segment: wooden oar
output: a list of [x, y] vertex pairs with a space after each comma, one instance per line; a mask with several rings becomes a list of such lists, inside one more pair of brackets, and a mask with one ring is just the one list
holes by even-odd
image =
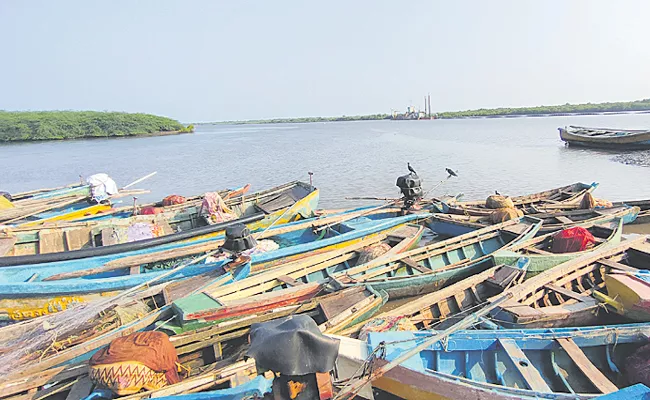
[[141, 182], [157, 174], [157, 171], [155, 171], [151, 173], [132, 182], [126, 185], [119, 189], [119, 191], [120, 191], [124, 190]]

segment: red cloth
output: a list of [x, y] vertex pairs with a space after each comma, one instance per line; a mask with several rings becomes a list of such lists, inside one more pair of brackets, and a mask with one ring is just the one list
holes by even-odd
[[595, 240], [592, 234], [586, 229], [582, 227], [576, 227], [563, 230], [554, 235], [552, 245], [552, 253], [565, 253], [582, 251], [586, 250], [589, 246], [594, 244]]
[[145, 207], [141, 209], [140, 214], [143, 215], [152, 215], [162, 213], [164, 210], [162, 208], [154, 207]]
[[143, 332], [138, 332], [113, 340], [108, 346], [101, 349], [92, 356], [89, 362], [89, 366], [111, 364], [120, 362], [135, 361], [142, 363], [155, 372], [164, 372], [169, 384], [179, 383], [181, 379], [178, 374], [176, 363], [179, 361], [174, 345], [170, 342], [169, 338], [165, 333], [156, 331], [147, 331]]
[[186, 198], [182, 196], [178, 195], [171, 195], [166, 197], [165, 197], [162, 202], [163, 206], [168, 206], [178, 204], [182, 204], [186, 202]]

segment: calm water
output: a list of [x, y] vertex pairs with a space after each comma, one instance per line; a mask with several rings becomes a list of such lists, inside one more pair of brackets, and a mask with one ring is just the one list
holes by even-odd
[[[307, 171], [314, 171], [314, 182], [321, 190], [321, 207], [346, 207], [361, 203], [345, 200], [345, 196], [397, 196], [396, 177], [407, 173], [406, 162], [410, 162], [423, 179], [426, 190], [446, 177], [445, 166], [457, 170], [460, 176], [450, 180], [430, 194], [465, 193], [465, 199], [481, 199], [497, 190], [503, 194], [523, 194], [579, 181], [601, 183], [596, 196], [617, 200], [650, 198], [650, 167], [643, 160], [647, 153], [624, 155], [608, 152], [565, 148], [557, 133], [557, 127], [572, 124], [577, 125], [632, 128], [650, 128], [650, 115], [617, 115], [610, 116], [414, 121], [385, 121], [272, 125], [201, 125], [195, 134], [147, 138], [107, 139], [0, 145], [3, 173], [0, 179], [0, 190], [15, 192], [36, 188], [56, 186], [77, 181], [79, 176], [105, 171], [121, 186], [152, 171], [158, 171], [157, 175], [139, 186], [152, 190], [151, 194], [141, 196], [142, 201], [160, 199], [169, 194], [193, 195], [212, 190], [252, 183], [254, 191], [295, 179], [308, 180]], [[637, 163], [628, 166], [625, 161]]]

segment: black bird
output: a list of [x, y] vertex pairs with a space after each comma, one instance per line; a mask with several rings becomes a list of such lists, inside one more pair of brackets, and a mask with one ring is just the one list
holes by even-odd
[[410, 172], [417, 175], [416, 171], [409, 165], [411, 164], [407, 162], [407, 167]]
[[496, 189], [495, 192], [496, 195], [500, 195], [500, 194]]
[[452, 170], [453, 169], [447, 168], [446, 167], [446, 171], [449, 175], [450, 176], [458, 177], [457, 173]]

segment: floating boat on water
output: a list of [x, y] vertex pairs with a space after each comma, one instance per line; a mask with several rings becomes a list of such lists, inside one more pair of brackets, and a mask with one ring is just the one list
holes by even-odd
[[558, 128], [561, 140], [572, 146], [590, 147], [608, 149], [646, 149], [650, 148], [650, 130], [630, 130], [611, 128], [593, 128], [574, 126], [569, 126], [562, 128]]
[[[29, 318], [66, 308], [68, 304], [91, 300], [98, 297], [114, 294], [118, 291], [127, 289], [164, 276], [160, 282], [182, 279], [204, 274], [224, 273], [231, 259], [224, 257], [205, 263], [196, 263], [172, 275], [167, 274], [168, 269], [181, 263], [170, 253], [165, 261], [151, 262], [139, 262], [130, 268], [119, 265], [104, 265], [109, 261], [117, 259], [110, 256], [43, 264], [0, 268], [0, 314], [11, 319]], [[251, 254], [251, 273], [273, 268], [277, 266], [303, 257], [341, 248], [397, 230], [403, 225], [426, 217], [426, 215], [409, 215], [397, 217], [376, 214], [377, 220], [353, 212], [349, 215], [345, 214], [338, 217], [339, 222], [327, 222], [316, 219], [273, 227], [259, 236], [280, 245], [279, 249]], [[213, 249], [217, 248], [219, 244], [212, 242]], [[164, 256], [167, 249], [163, 248], [160, 253]], [[314, 233], [314, 225], [321, 228]], [[124, 253], [119, 258], [126, 257], [130, 253]], [[417, 230], [421, 236], [422, 229]]]
[[[548, 213], [531, 214], [528, 216], [542, 220], [543, 224], [539, 231], [540, 235], [582, 225], [592, 226], [606, 223], [617, 218], [621, 219], [624, 224], [633, 223], [639, 212], [639, 208], [624, 205], [615, 207], [596, 209], [564, 211]], [[444, 236], [454, 236], [462, 234], [491, 225], [491, 221], [484, 217], [446, 214], [434, 214], [430, 227], [435, 232]]]
[[[625, 370], [625, 358], [642, 345], [646, 344], [650, 329], [650, 323], [581, 328], [510, 330], [466, 330], [453, 333], [441, 341], [433, 343], [419, 353], [372, 382], [373, 387], [406, 399], [440, 399], [461, 398], [466, 400], [491, 399], [583, 399], [614, 392], [628, 385], [620, 373]], [[436, 332], [369, 332], [367, 344], [358, 340], [340, 337], [339, 361], [362, 367], [368, 359], [375, 371], [433, 336]], [[380, 348], [383, 357], [370, 357], [372, 351]]]
[[[162, 207], [163, 212], [155, 215], [130, 216], [131, 212], [116, 211], [91, 220], [53, 225], [38, 229], [6, 228], [0, 232], [0, 259], [0, 265], [14, 265], [44, 262], [52, 262], [61, 259], [83, 258], [95, 255], [117, 253], [143, 247], [143, 241], [155, 238], [150, 244], [183, 240], [197, 236], [223, 234], [222, 230], [212, 230], [201, 217], [201, 198], [197, 197], [186, 203]], [[252, 230], [261, 229], [273, 224], [279, 224], [311, 217], [318, 204], [319, 192], [315, 187], [298, 181], [248, 195], [239, 195], [245, 188], [220, 193], [234, 218], [243, 218], [261, 213], [265, 216], [263, 220], [249, 225]], [[58, 255], [41, 256], [44, 254], [65, 252], [65, 256]], [[95, 248], [120, 245], [120, 247], [100, 250]], [[6, 260], [8, 256], [18, 257], [13, 260]], [[171, 236], [180, 231], [184, 233]]]
[[645, 235], [635, 238], [626, 240], [617, 246], [597, 253], [591, 253], [576, 259], [568, 261], [527, 280], [523, 283], [506, 291], [511, 298], [491, 312], [492, 318], [505, 327], [514, 328], [544, 328], [591, 325], [601, 323], [610, 319], [615, 320], [615, 314], [603, 309], [602, 301], [607, 304], [605, 299], [597, 299], [599, 293], [608, 296], [605, 278], [607, 274], [647, 274], [650, 267], [650, 243]]
[[[529, 207], [536, 206], [567, 206], [578, 205], [586, 194], [591, 193], [598, 187], [598, 183], [595, 182], [589, 185], [582, 183], [577, 183], [528, 195], [510, 197], [515, 207], [524, 210]], [[469, 201], [465, 202], [453, 201], [446, 202], [442, 201], [438, 211], [444, 213], [460, 215], [481, 216], [488, 216], [495, 211], [491, 209], [486, 206], [486, 201]]]
[[511, 264], [524, 255], [531, 262], [527, 269], [526, 277], [531, 277], [562, 263], [571, 260], [589, 253], [595, 253], [615, 246], [621, 243], [623, 230], [623, 219], [617, 218], [603, 224], [591, 225], [579, 225], [593, 235], [595, 242], [593, 246], [581, 251], [556, 253], [553, 252], [553, 243], [560, 232], [553, 232], [537, 237], [526, 242], [511, 246], [508, 249], [495, 252], [493, 256], [496, 264]]

